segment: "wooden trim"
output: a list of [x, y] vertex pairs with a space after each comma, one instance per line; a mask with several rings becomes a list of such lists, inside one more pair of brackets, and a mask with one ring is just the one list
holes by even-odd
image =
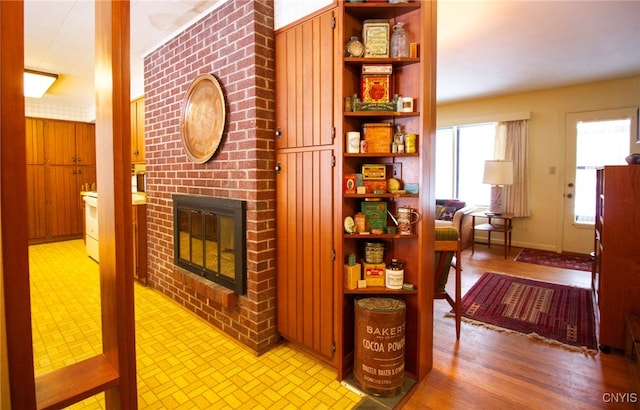
[[[421, 73], [419, 94], [415, 97], [421, 102], [415, 109], [420, 112], [420, 121], [422, 129], [418, 131], [421, 143], [418, 148], [421, 154], [421, 182], [420, 186], [421, 214], [425, 216], [434, 214], [435, 210], [434, 194], [435, 190], [435, 154], [436, 106], [435, 98], [436, 94], [436, 61], [437, 1], [422, 1], [421, 6], [421, 29], [418, 41], [420, 45]], [[426, 376], [433, 366], [433, 307], [434, 285], [431, 274], [426, 274], [434, 269], [434, 261], [435, 223], [432, 218], [424, 218], [420, 234], [421, 270], [424, 274], [419, 276], [417, 286], [421, 295], [418, 302], [418, 317], [417, 354], [418, 362], [416, 366], [417, 379], [421, 380]]]
[[[24, 46], [24, 14], [22, 2], [1, 2], [0, 4], [0, 68], [1, 72], [0, 91], [0, 205], [1, 213], [0, 220], [2, 252], [2, 263], [0, 275], [3, 279], [4, 305], [6, 336], [7, 360], [11, 406], [16, 409], [36, 409], [32, 340], [28, 248], [28, 229], [26, 224], [21, 222], [27, 220], [26, 161], [24, 101], [23, 92]], [[6, 386], [2, 385], [3, 394]]]
[[97, 184], [98, 188], [100, 264], [103, 342], [104, 355], [113, 368], [117, 369], [119, 376], [118, 386], [105, 390], [105, 403], [107, 408], [137, 408], [134, 302], [134, 278], [130, 273], [133, 262], [133, 221], [131, 201], [130, 132], [131, 128], [130, 107], [130, 48], [129, 44], [130, 30], [129, 3], [120, 1], [98, 1], [95, 6], [96, 42], [95, 59], [97, 104], [96, 109], [96, 151], [101, 153], [97, 161]]
[[117, 385], [118, 379], [118, 373], [111, 365], [104, 355], [99, 355], [50, 372], [36, 378], [36, 392], [38, 409], [57, 409], [66, 407]]

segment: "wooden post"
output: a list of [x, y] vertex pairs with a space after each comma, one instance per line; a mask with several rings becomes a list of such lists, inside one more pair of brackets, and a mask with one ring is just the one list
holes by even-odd
[[96, 72], [95, 82], [97, 99], [96, 114], [96, 131], [99, 243], [102, 310], [103, 351], [108, 360], [119, 372], [119, 384], [105, 392], [107, 408], [137, 408], [134, 302], [133, 274], [131, 270], [133, 263], [132, 210], [130, 156], [130, 21], [128, 1], [97, 1], [96, 6], [95, 68]]
[[[24, 15], [22, 2], [9, 2], [1, 1], [0, 6], [0, 68], [1, 72], [0, 93], [0, 208], [1, 251], [2, 263], [0, 269], [0, 276], [3, 280], [3, 319], [0, 325], [6, 328], [6, 352], [3, 347], [2, 366], [2, 378], [8, 375], [11, 407], [15, 409], [36, 409], [36, 403], [32, 341], [28, 247], [27, 210], [25, 125], [23, 87], [24, 51]], [[0, 407], [4, 408], [7, 401], [6, 381], [2, 380], [2, 401]], [[8, 370], [4, 367], [4, 363], [8, 363]], [[0, 343], [4, 347], [4, 339]], [[0, 334], [5, 337], [3, 330]]]

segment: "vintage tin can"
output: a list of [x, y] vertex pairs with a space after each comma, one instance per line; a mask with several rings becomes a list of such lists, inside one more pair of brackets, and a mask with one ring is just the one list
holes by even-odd
[[[397, 221], [397, 230], [400, 235], [410, 235], [412, 232], [412, 224], [418, 222], [419, 218], [419, 214], [411, 208], [406, 207], [398, 208]], [[416, 216], [415, 221], [413, 218], [414, 214]]]
[[404, 301], [396, 298], [368, 297], [356, 300], [354, 304], [355, 316], [355, 330], [354, 363], [353, 370], [355, 383], [364, 392], [375, 396], [388, 397], [397, 395], [401, 393], [405, 370], [405, 337], [406, 305]]
[[415, 153], [416, 151], [416, 134], [410, 133], [409, 133], [405, 135], [405, 147], [406, 153]]
[[346, 142], [347, 148], [346, 152], [349, 153], [356, 153], [360, 152], [360, 132], [356, 131], [350, 131], [346, 133]]
[[359, 233], [364, 232], [366, 232], [366, 217], [364, 213], [356, 213], [354, 218], [354, 222], [355, 232]]
[[384, 244], [375, 242], [365, 242], [365, 262], [372, 264], [378, 264], [383, 262], [384, 256]]
[[363, 140], [368, 141], [368, 152], [383, 153], [391, 153], [391, 148], [393, 136], [393, 129], [391, 124], [387, 123], [365, 123], [363, 126]]

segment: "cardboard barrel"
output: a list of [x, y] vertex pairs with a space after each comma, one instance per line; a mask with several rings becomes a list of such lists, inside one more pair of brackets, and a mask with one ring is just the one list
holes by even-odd
[[395, 396], [401, 392], [404, 377], [405, 357], [405, 324], [406, 306], [404, 300], [393, 298], [372, 297], [355, 300], [355, 342], [354, 365], [354, 380], [357, 386], [364, 392], [371, 395], [384, 397]]

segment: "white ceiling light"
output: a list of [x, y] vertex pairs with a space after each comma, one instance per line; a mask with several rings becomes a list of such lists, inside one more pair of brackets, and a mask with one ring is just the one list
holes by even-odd
[[49, 73], [26, 69], [24, 71], [24, 97], [41, 98], [58, 78], [58, 74]]

